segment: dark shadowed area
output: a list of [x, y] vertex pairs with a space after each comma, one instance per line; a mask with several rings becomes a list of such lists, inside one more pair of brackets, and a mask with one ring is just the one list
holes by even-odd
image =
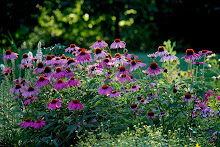
[[4, 48], [11, 48], [12, 44], [22, 49], [35, 49], [38, 41], [42, 41], [43, 45], [47, 47], [59, 43], [63, 45], [69, 46], [69, 44], [74, 43], [81, 47], [87, 48], [98, 39], [104, 39], [109, 45], [113, 42], [115, 38], [119, 38], [128, 44], [129, 50], [138, 51], [155, 51], [159, 45], [162, 45], [165, 40], [171, 39], [171, 41], [176, 41], [177, 45], [176, 49], [183, 52], [188, 48], [192, 48], [196, 51], [204, 49], [212, 50], [215, 52], [220, 52], [218, 40], [218, 36], [220, 32], [218, 20], [220, 17], [220, 1], [216, 0], [129, 0], [107, 0], [103, 1], [95, 0], [63, 0], [65, 1], [57, 0], [31, 0], [27, 1], [7, 0], [1, 1], [0, 10], [1, 23], [0, 26], [0, 38], [1, 50]]

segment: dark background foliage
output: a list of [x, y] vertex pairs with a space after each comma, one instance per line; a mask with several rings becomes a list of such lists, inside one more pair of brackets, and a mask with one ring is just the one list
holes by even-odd
[[79, 46], [87, 48], [98, 39], [102, 39], [106, 41], [110, 44], [116, 38], [120, 38], [128, 44], [130, 50], [141, 51], [155, 51], [159, 45], [162, 45], [163, 41], [170, 39], [177, 42], [177, 51], [184, 51], [188, 48], [192, 48], [198, 51], [202, 49], [212, 50], [219, 53], [218, 36], [220, 32], [218, 20], [220, 17], [220, 2], [217, 0], [107, 0], [103, 1], [95, 0], [63, 0], [65, 1], [57, 0], [30, 0], [26, 1], [8, 0], [2, 0], [0, 7], [1, 12], [0, 14], [1, 20], [0, 31], [1, 35], [0, 38], [1, 48], [10, 48], [12, 42], [21, 48], [36, 48], [37, 42], [41, 40], [45, 47], [60, 43], [67, 46], [72, 43], [74, 43]]

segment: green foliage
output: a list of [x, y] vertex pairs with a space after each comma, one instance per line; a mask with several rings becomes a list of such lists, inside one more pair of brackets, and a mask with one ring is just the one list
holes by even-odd
[[[41, 13], [38, 19], [39, 24], [34, 28], [34, 32], [29, 35], [29, 38], [25, 45], [31, 49], [36, 42], [41, 39], [43, 44], [49, 44], [60, 43], [69, 46], [69, 43], [73, 43], [79, 46], [83, 46], [87, 48], [95, 41], [93, 40], [101, 39], [106, 40], [109, 44], [112, 43], [115, 38], [118, 37], [130, 44], [131, 49], [140, 50], [148, 50], [147, 48], [154, 45], [154, 43], [150, 41], [150, 37], [154, 36], [157, 29], [156, 25], [153, 21], [154, 19], [154, 15], [157, 11], [155, 1], [146, 2], [138, 1], [110, 1], [112, 0], [104, 1], [89, 1], [77, 0], [73, 2], [69, 0], [63, 1], [57, 0], [59, 1], [45, 1], [44, 5], [39, 5], [38, 7]], [[136, 22], [140, 25], [135, 25]], [[121, 33], [119, 35], [119, 29]], [[102, 9], [100, 12], [100, 7]]]

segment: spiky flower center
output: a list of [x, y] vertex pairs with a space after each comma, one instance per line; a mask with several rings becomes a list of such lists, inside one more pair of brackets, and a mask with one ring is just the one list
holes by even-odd
[[62, 71], [62, 68], [58, 67], [57, 66], [56, 71], [58, 73]]
[[115, 93], [114, 94], [118, 92], [115, 90], [111, 93]]
[[27, 119], [26, 117], [25, 122], [30, 122], [32, 120], [28, 118]]
[[158, 49], [159, 53], [160, 52], [166, 51], [165, 50], [163, 46], [159, 46]]
[[68, 65], [75, 62], [75, 60], [73, 59], [69, 59], [67, 63]]
[[166, 69], [164, 69], [164, 71], [166, 74], [168, 70]]
[[131, 104], [131, 108], [137, 108], [137, 104]]
[[95, 53], [98, 54], [99, 54], [103, 51], [102, 50], [101, 48], [97, 48], [96, 50], [95, 48]]
[[37, 65], [38, 68], [43, 68], [43, 66], [44, 66], [42, 62], [39, 62]]
[[15, 89], [20, 89], [21, 87], [21, 85], [20, 84], [16, 84]]
[[79, 102], [80, 101], [76, 99], [72, 101], [74, 104], [78, 104]]
[[80, 55], [86, 55], [86, 52], [82, 50], [80, 53]]
[[132, 80], [134, 78], [131, 74], [130, 77]]
[[136, 65], [136, 62], [132, 60], [131, 63], [131, 65]]
[[44, 81], [45, 79], [45, 77], [44, 76], [40, 76], [39, 81]]
[[58, 100], [54, 99], [50, 102], [53, 104], [57, 103], [57, 101]]
[[7, 55], [11, 55], [12, 51], [11, 53], [11, 50], [6, 50], [5, 53]]
[[120, 53], [116, 53], [114, 57], [117, 58], [121, 57], [122, 55]]
[[23, 58], [28, 58], [28, 54], [26, 52], [24, 55], [23, 53]]
[[71, 47], [76, 47], [76, 45], [75, 44], [71, 44], [70, 47], [73, 48]]
[[35, 122], [40, 123], [41, 123], [41, 120], [38, 120]]
[[107, 83], [106, 85], [105, 83], [103, 86], [102, 84], [102, 89], [107, 89], [108, 87]]
[[132, 88], [136, 88], [137, 86], [136, 85], [132, 85]]
[[109, 58], [105, 58], [104, 61], [104, 62], [108, 62], [107, 63], [111, 60]]
[[73, 80], [77, 79], [73, 76], [69, 79]]
[[202, 53], [205, 53], [209, 50], [202, 50]]
[[28, 90], [29, 91], [34, 91], [34, 88], [33, 87], [29, 87]]
[[148, 116], [154, 116], [154, 112], [153, 111], [149, 111], [148, 114]]
[[51, 68], [47, 66], [45, 66], [44, 71], [46, 73], [50, 73], [51, 72]]
[[186, 51], [186, 55], [193, 55], [194, 54], [194, 50], [192, 49], [187, 49]]
[[145, 100], [143, 99], [141, 99], [142, 104]]
[[112, 71], [108, 71], [108, 74], [112, 74]]
[[61, 83], [64, 81], [62, 79], [57, 79], [59, 80], [56, 82]]
[[121, 66], [119, 70], [122, 72], [126, 70], [126, 67], [125, 66]]
[[100, 42], [103, 40], [100, 39], [96, 41]]
[[52, 58], [52, 56], [51, 55], [47, 55], [46, 60], [51, 60]]
[[186, 95], [185, 93], [185, 98], [188, 99], [192, 98], [191, 97], [191, 96], [188, 92]]
[[122, 41], [121, 40], [117, 38], [113, 41], [118, 42]]
[[61, 59], [66, 59], [66, 57], [67, 56], [63, 55], [62, 54]]
[[157, 69], [158, 65], [156, 62], [152, 62], [150, 65], [150, 68], [153, 69]]

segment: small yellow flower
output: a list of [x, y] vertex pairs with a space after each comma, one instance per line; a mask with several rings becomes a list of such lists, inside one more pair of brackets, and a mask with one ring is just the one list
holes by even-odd
[[199, 144], [197, 142], [196, 147], [202, 147], [200, 146], [199, 145]]

